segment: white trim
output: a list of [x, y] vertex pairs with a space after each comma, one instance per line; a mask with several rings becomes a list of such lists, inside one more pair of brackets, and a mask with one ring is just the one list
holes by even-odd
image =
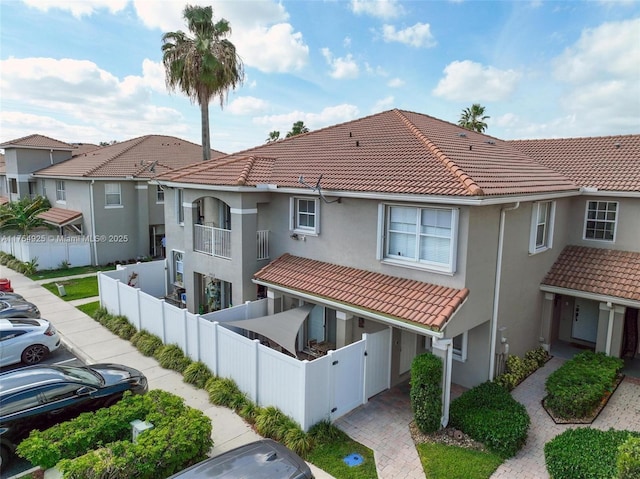
[[134, 188], [137, 189], [143, 190], [147, 190], [148, 188], [148, 184], [136, 184]]
[[[585, 241], [594, 241], [594, 242], [611, 244], [616, 242], [616, 238], [618, 226], [618, 220], [620, 216], [620, 202], [616, 200], [593, 200], [587, 199], [585, 205], [584, 224], [583, 222], [582, 239]], [[600, 220], [596, 219], [592, 220], [588, 219], [589, 207], [589, 202], [600, 203], [616, 203], [615, 217], [615, 221], [607, 220]], [[604, 223], [613, 223], [613, 239], [595, 238], [587, 238], [586, 234], [588, 221], [592, 221]]]
[[257, 208], [240, 209], [238, 208], [230, 208], [230, 213], [233, 214], [237, 214], [241, 215], [248, 214], [257, 214], [258, 212]]
[[541, 285], [539, 290], [545, 292], [564, 295], [603, 302], [609, 302], [624, 306], [636, 308], [640, 308], [640, 301], [621, 298], [607, 295], [597, 294], [553, 286]]
[[104, 209], [120, 209], [124, 208], [124, 205], [120, 204], [118, 205], [105, 205]]
[[[104, 182], [104, 188], [105, 208], [123, 207], [122, 198], [121, 184], [118, 182]], [[107, 203], [107, 196], [114, 196], [118, 196], [118, 203]], [[117, 186], [117, 192], [113, 192], [109, 193], [107, 191], [107, 187], [111, 185]]]
[[[553, 244], [553, 238], [555, 218], [556, 202], [547, 200], [543, 201], [535, 202], [532, 205], [532, 209], [529, 244], [529, 255], [537, 254], [552, 248]], [[548, 204], [549, 206], [545, 220], [545, 237], [544, 244], [541, 246], [536, 245], [537, 239], [538, 215], [541, 204]]]
[[[320, 234], [320, 200], [316, 197], [303, 197], [295, 196], [291, 198], [290, 205], [291, 210], [290, 211], [290, 230], [296, 233], [303, 234], [301, 235], [316, 236]], [[314, 217], [314, 226], [312, 227], [299, 226], [299, 201], [313, 202], [314, 206], [313, 219]]]

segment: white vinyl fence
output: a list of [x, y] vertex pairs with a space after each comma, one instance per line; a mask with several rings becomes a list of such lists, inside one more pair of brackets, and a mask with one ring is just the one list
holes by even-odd
[[66, 262], [70, 266], [83, 266], [91, 264], [91, 251], [89, 242], [73, 242], [69, 237], [54, 235], [42, 234], [41, 233], [23, 236], [0, 236], [0, 251], [11, 254], [24, 263], [36, 259], [39, 269], [55, 269], [60, 267], [61, 263]]
[[[256, 318], [267, 315], [267, 301], [262, 300], [204, 315], [197, 315], [176, 307], [121, 281], [120, 277], [131, 273], [112, 271], [98, 274], [101, 303], [110, 313], [125, 315], [138, 330], [144, 329], [160, 337], [165, 344], [178, 344], [191, 360], [204, 362], [215, 375], [233, 379], [241, 390], [254, 402], [260, 406], [275, 406], [296, 421], [305, 430], [323, 419], [334, 420], [367, 401], [368, 397], [378, 392], [365, 387], [366, 370], [369, 357], [365, 352], [369, 335], [364, 334], [362, 340], [312, 361], [301, 361], [240, 335], [222, 325], [231, 320]], [[145, 275], [137, 275], [143, 282]], [[137, 265], [127, 265], [134, 270]]]

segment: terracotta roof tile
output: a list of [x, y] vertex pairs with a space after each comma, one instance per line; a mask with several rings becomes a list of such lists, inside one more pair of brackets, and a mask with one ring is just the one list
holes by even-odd
[[0, 196], [0, 205], [4, 204], [9, 203], [9, 198], [2, 196]]
[[564, 176], [540, 164], [508, 143], [488, 136], [462, 129], [458, 126], [421, 114], [398, 110], [385, 112], [263, 145], [202, 164], [193, 165], [172, 173], [158, 175], [159, 180], [188, 183], [225, 186], [271, 184], [281, 187], [301, 187], [299, 179], [302, 175], [308, 184], [315, 184], [321, 174], [323, 190], [459, 196], [504, 195], [573, 190], [577, 189], [576, 185]]
[[[63, 177], [109, 178], [116, 177], [151, 178], [158, 174], [166, 173], [190, 164], [198, 163], [202, 164], [202, 147], [193, 143], [175, 137], [159, 135], [148, 135], [91, 150], [74, 156], [70, 159], [38, 171], [36, 176]], [[218, 158], [225, 154], [212, 149], [212, 158]]]
[[542, 283], [544, 285], [633, 300], [640, 301], [640, 252], [631, 252], [579, 246], [566, 246], [546, 276]]
[[40, 134], [33, 134], [17, 139], [8, 141], [0, 144], [0, 148], [12, 148], [10, 147], [19, 148], [51, 148], [61, 150], [73, 150], [75, 146]]
[[81, 219], [82, 217], [82, 212], [61, 208], [55, 208], [55, 207], [37, 215], [41, 219], [47, 223], [52, 224], [58, 226], [64, 226], [72, 223]]
[[[468, 289], [459, 289], [443, 287], [418, 281], [328, 263], [285, 254], [264, 267], [254, 275], [257, 280], [323, 298], [344, 303], [370, 312], [388, 316], [393, 319], [417, 324], [439, 332], [446, 322], [460, 306], [469, 293]], [[417, 298], [409, 301], [408, 297], [413, 297], [415, 292]]]
[[594, 188], [607, 191], [640, 191], [640, 135], [622, 135], [616, 136], [538, 140], [521, 140], [507, 142], [542, 164], [570, 178], [581, 186]]

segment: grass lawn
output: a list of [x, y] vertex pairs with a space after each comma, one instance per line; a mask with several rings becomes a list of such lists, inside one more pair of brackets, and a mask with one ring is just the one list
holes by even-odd
[[78, 309], [86, 314], [92, 318], [95, 312], [100, 306], [100, 301], [95, 301], [93, 302], [87, 303], [82, 305], [78, 305], [77, 308]]
[[430, 479], [488, 479], [503, 461], [499, 456], [485, 452], [437, 443], [421, 443], [416, 446], [425, 472], [425, 478]]
[[46, 283], [42, 285], [46, 289], [59, 296], [57, 284], [63, 285], [66, 291], [66, 296], [61, 298], [68, 301], [98, 296], [98, 288], [97, 277], [91, 276], [92, 277], [77, 278], [56, 282]]
[[116, 266], [82, 266], [78, 267], [72, 267], [60, 269], [38, 271], [32, 275], [28, 275], [29, 278], [33, 280], [38, 280], [63, 277], [95, 272], [102, 271], [114, 270]]
[[[319, 445], [315, 447], [309, 454], [307, 460], [336, 478], [343, 479], [377, 479], [377, 473], [373, 453], [370, 449], [363, 445], [348, 438]], [[357, 453], [363, 456], [364, 460], [362, 464], [352, 467], [348, 466], [342, 459], [353, 453]]]

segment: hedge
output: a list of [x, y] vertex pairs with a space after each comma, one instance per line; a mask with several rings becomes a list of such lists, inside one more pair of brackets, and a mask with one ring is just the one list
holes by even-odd
[[421, 431], [425, 433], [431, 433], [436, 431], [440, 428], [442, 412], [442, 387], [441, 389], [443, 367], [441, 359], [430, 353], [425, 353], [415, 357], [412, 363], [411, 369], [410, 392], [410, 400], [416, 424]]

